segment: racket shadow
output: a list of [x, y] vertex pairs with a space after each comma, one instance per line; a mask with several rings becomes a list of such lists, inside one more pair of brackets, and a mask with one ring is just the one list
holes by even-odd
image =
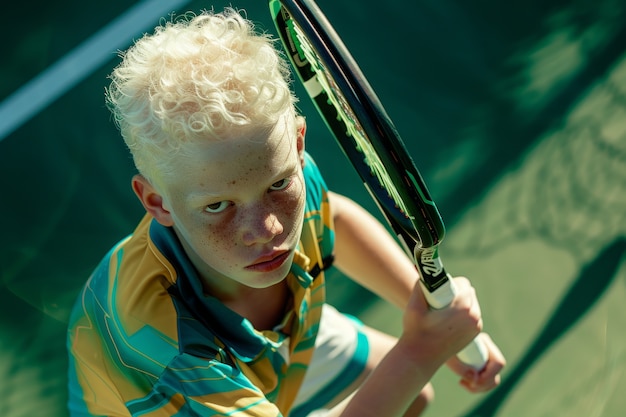
[[626, 252], [626, 238], [620, 237], [607, 246], [593, 261], [585, 266], [576, 280], [563, 297], [540, 334], [522, 358], [497, 388], [472, 410], [466, 413], [463, 417], [484, 417], [495, 416], [499, 409], [527, 372], [532, 367], [539, 357], [549, 349], [551, 345], [572, 327], [601, 297], [614, 279], [622, 257]]

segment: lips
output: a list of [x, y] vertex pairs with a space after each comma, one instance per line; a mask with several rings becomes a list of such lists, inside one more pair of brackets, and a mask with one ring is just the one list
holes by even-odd
[[270, 272], [275, 270], [281, 267], [290, 256], [290, 251], [277, 251], [270, 254], [263, 256], [259, 258], [252, 264], [246, 267], [246, 269], [261, 272]]

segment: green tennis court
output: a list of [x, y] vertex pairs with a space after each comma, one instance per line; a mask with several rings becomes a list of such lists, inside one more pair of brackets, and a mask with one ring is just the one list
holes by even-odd
[[[426, 180], [449, 230], [440, 251], [450, 272], [471, 278], [480, 295], [486, 328], [507, 356], [508, 366], [501, 386], [489, 395], [467, 395], [446, 368], [435, 377], [436, 399], [426, 416], [498, 417], [622, 417], [626, 412], [626, 182], [626, 3], [621, 0], [529, 1], [504, 5], [496, 1], [417, 1], [357, 2], [318, 1], [359, 63], [395, 123]], [[173, 12], [222, 9], [229, 1], [144, 0], [86, 3], [69, 0], [21, 5], [14, 1], [5, 5], [0, 79], [0, 416], [66, 416], [66, 317], [80, 287], [109, 246], [132, 231], [143, 212], [129, 185], [133, 164], [104, 106], [103, 93], [108, 74], [117, 62], [116, 52]], [[303, 93], [300, 108], [308, 117], [307, 145], [332, 188], [352, 197], [376, 213], [376, 208]], [[331, 275], [330, 298], [335, 305], [376, 327], [398, 334], [401, 314], [336, 273]], [[233, 3], [265, 29], [274, 32], [265, 0], [243, 0]]]

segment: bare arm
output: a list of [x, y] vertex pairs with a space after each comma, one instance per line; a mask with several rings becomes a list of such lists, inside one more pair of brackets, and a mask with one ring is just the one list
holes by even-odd
[[331, 202], [335, 224], [336, 238], [335, 246], [336, 266], [344, 273], [352, 279], [375, 293], [387, 301], [402, 309], [406, 306], [411, 292], [419, 276], [415, 267], [404, 251], [379, 221], [363, 208], [348, 198], [335, 193], [330, 193], [329, 198]]
[[479, 332], [482, 325], [479, 307], [472, 287], [466, 279], [456, 277], [459, 293], [449, 308], [435, 311], [429, 309], [423, 297], [421, 286], [417, 285], [411, 295], [403, 316], [403, 332], [396, 345], [392, 348], [351, 399], [342, 411], [338, 409], [331, 410], [330, 416], [351, 417], [385, 416], [390, 417], [403, 416], [415, 397], [424, 387], [442, 364], [470, 341]]
[[[417, 270], [404, 251], [379, 221], [359, 205], [347, 198], [332, 192], [329, 196], [334, 217], [336, 237], [335, 248], [336, 264], [339, 269], [352, 279], [375, 293], [382, 298], [402, 309], [406, 307], [414, 287], [419, 277]], [[454, 358], [456, 351], [451, 353], [448, 363], [451, 369], [461, 377], [461, 383], [468, 391], [477, 392], [490, 390], [500, 383], [500, 373], [506, 362], [500, 350], [487, 335], [481, 335], [489, 352], [489, 360], [485, 368], [478, 372]], [[398, 372], [404, 371], [411, 373], [409, 369], [405, 368]]]

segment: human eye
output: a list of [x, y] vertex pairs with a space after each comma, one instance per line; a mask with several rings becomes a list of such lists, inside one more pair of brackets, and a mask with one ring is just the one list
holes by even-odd
[[216, 214], [216, 213], [220, 213], [227, 209], [230, 205], [231, 203], [228, 201], [222, 201], [214, 203], [213, 203], [206, 206], [204, 210], [209, 213]]
[[284, 178], [274, 183], [270, 186], [270, 190], [273, 191], [279, 191], [287, 188], [291, 183], [291, 178]]

